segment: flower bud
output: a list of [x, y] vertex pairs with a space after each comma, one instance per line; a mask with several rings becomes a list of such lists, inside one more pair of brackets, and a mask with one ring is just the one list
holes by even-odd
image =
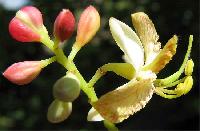
[[52, 123], [58, 123], [63, 121], [68, 118], [72, 111], [72, 103], [70, 102], [65, 102], [57, 100], [54, 100], [51, 104], [48, 109], [47, 116], [48, 121]]
[[79, 46], [81, 47], [83, 46], [91, 40], [96, 33], [100, 26], [100, 17], [98, 11], [92, 6], [90, 6], [86, 8], [81, 15], [80, 18], [78, 25], [76, 41]]
[[42, 67], [42, 63], [39, 61], [25, 61], [23, 62], [19, 62], [14, 64], [7, 68], [5, 72], [3, 73], [4, 77], [5, 77], [10, 81], [13, 83], [14, 83], [18, 85], [24, 85], [29, 83], [38, 76], [41, 71]]
[[24, 7], [17, 12], [15, 17], [13, 18], [9, 24], [9, 31], [12, 37], [17, 40], [23, 42], [29, 42], [40, 41], [40, 36], [39, 32], [43, 27], [43, 21], [41, 12], [36, 8], [31, 6], [27, 6], [25, 7]]
[[71, 37], [72, 34], [74, 30], [75, 24], [75, 19], [71, 11], [67, 9], [63, 9], [59, 14], [56, 19], [54, 25], [54, 34], [55, 38], [62, 42], [66, 40], [70, 37]]
[[67, 75], [63, 77], [58, 80], [57, 81], [54, 85], [53, 88], [53, 94], [56, 99], [67, 102], [71, 102], [73, 101], [79, 96], [80, 92], [80, 85], [79, 81], [74, 74], [70, 73], [67, 74]]

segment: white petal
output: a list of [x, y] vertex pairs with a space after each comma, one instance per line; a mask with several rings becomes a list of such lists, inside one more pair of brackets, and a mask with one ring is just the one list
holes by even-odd
[[102, 116], [96, 111], [97, 110], [92, 107], [89, 111], [88, 113], [87, 120], [90, 121], [100, 121], [104, 120]]
[[144, 63], [144, 50], [141, 43], [139, 38], [136, 34], [129, 26], [122, 22], [114, 18], [110, 18], [109, 22], [110, 28], [112, 35], [115, 40], [117, 44], [120, 48], [125, 54], [125, 55], [130, 62], [134, 67], [137, 71]]

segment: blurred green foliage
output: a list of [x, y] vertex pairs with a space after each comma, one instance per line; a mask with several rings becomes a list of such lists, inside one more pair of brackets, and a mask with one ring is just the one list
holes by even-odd
[[[79, 52], [75, 59], [77, 66], [84, 77], [89, 80], [95, 72], [97, 68], [108, 62], [122, 62], [122, 53], [115, 43], [109, 31], [108, 21], [111, 16], [116, 18], [126, 23], [132, 27], [130, 14], [141, 10], [147, 13], [154, 23], [160, 38], [161, 43], [164, 45], [173, 34], [177, 34], [179, 37], [178, 51], [172, 62], [159, 74], [160, 78], [168, 76], [177, 70], [181, 64], [188, 44], [188, 38], [190, 34], [194, 34], [194, 42], [191, 56], [195, 63], [194, 74], [194, 86], [190, 93], [177, 99], [171, 100], [165, 99], [155, 95], [146, 107], [142, 110], [116, 126], [123, 130], [144, 130], [146, 129], [151, 130], [155, 129], [164, 130], [174, 129], [183, 130], [199, 130], [199, 55], [199, 15], [199, 0], [193, 0], [192, 1], [186, 0], [123, 0], [59, 0], [55, 1], [51, 0], [32, 0], [27, 3], [40, 9], [43, 14], [44, 23], [51, 35], [53, 24], [58, 13], [64, 8], [68, 8], [73, 12], [76, 17], [77, 22], [81, 12], [89, 4], [96, 6], [101, 16], [101, 27], [97, 34], [92, 41]], [[59, 124], [52, 124], [47, 121], [46, 115], [49, 104], [53, 101], [52, 91], [52, 87], [56, 80], [65, 74], [64, 68], [56, 63], [53, 64], [44, 69], [38, 78], [28, 85], [22, 86], [18, 86], [11, 83], [0, 75], [0, 130], [34, 130], [39, 129], [44, 130], [53, 130], [57, 129], [62, 130], [68, 129], [79, 130], [84, 130], [105, 129], [102, 123], [96, 122], [86, 122], [87, 113], [90, 108], [85, 95], [82, 93], [78, 99], [73, 104], [73, 111], [69, 119]], [[0, 5], [0, 71], [2, 72], [10, 65], [16, 62], [28, 60], [39, 60], [53, 56], [40, 43], [20, 43], [11, 38], [8, 32], [8, 26], [9, 22], [14, 16], [17, 10], [10, 10]], [[96, 87], [98, 96], [113, 89], [127, 81], [109, 72], [107, 75], [97, 82]], [[74, 41], [76, 33], [75, 32], [64, 48], [66, 54], [70, 54], [71, 46]], [[10, 4], [15, 4], [11, 2]]]

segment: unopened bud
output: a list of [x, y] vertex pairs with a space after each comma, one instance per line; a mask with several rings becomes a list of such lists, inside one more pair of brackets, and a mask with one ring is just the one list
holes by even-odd
[[41, 71], [42, 67], [42, 63], [39, 61], [26, 61], [22, 62], [19, 62], [14, 64], [7, 68], [5, 72], [3, 73], [4, 77], [5, 77], [10, 81], [13, 83], [17, 84], [18, 85], [22, 85], [30, 83], [30, 82], [38, 76]]
[[98, 30], [100, 26], [100, 17], [98, 11], [92, 6], [90, 6], [86, 8], [81, 15], [80, 18], [78, 25], [78, 27], [76, 41], [80, 48], [81, 47], [83, 46], [91, 40]]
[[39, 30], [43, 28], [43, 21], [41, 12], [36, 8], [32, 6], [28, 6], [24, 7], [17, 12], [15, 17], [13, 18], [9, 24], [9, 31], [12, 37], [17, 40], [23, 42], [29, 42], [40, 41], [41, 37], [40, 38]]
[[59, 14], [56, 19], [54, 25], [54, 34], [55, 38], [62, 42], [66, 40], [70, 37], [71, 37], [72, 34], [74, 30], [75, 24], [75, 19], [73, 15], [70, 10], [66, 9], [63, 9]]
[[185, 75], [189, 76], [192, 75], [193, 70], [194, 66], [194, 63], [192, 59], [190, 59], [189, 61], [188, 59], [185, 69]]
[[79, 96], [80, 92], [80, 83], [76, 76], [74, 74], [70, 73], [67, 74], [67, 75], [63, 77], [58, 80], [57, 81], [54, 85], [53, 88], [53, 94], [55, 98], [66, 102], [71, 102], [73, 101]]
[[65, 102], [57, 100], [54, 100], [51, 104], [48, 109], [47, 116], [48, 121], [52, 123], [58, 123], [63, 121], [67, 119], [71, 113], [72, 111], [72, 103], [70, 102]]

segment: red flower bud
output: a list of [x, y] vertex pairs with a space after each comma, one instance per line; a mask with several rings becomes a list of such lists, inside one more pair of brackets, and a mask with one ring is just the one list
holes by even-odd
[[40, 41], [40, 36], [39, 31], [42, 27], [43, 29], [43, 21], [41, 12], [36, 8], [31, 6], [28, 6], [24, 7], [17, 12], [16, 15], [11, 21], [9, 25], [9, 31], [12, 37], [17, 40], [23, 42], [27, 42]]
[[74, 30], [75, 24], [75, 19], [73, 15], [70, 10], [66, 9], [63, 9], [59, 14], [56, 19], [54, 25], [54, 36], [59, 40], [62, 42], [66, 40], [70, 37], [71, 37], [72, 34]]
[[92, 6], [90, 6], [86, 8], [81, 15], [78, 25], [78, 27], [76, 41], [81, 47], [85, 45], [85, 44], [91, 40], [96, 33], [100, 26], [100, 17], [98, 11]]
[[3, 73], [4, 77], [5, 77], [10, 81], [13, 83], [14, 83], [18, 85], [22, 85], [30, 83], [30, 82], [38, 76], [41, 71], [42, 67], [42, 65], [41, 61], [26, 61], [22, 62], [19, 62], [14, 64], [7, 68], [5, 72]]

